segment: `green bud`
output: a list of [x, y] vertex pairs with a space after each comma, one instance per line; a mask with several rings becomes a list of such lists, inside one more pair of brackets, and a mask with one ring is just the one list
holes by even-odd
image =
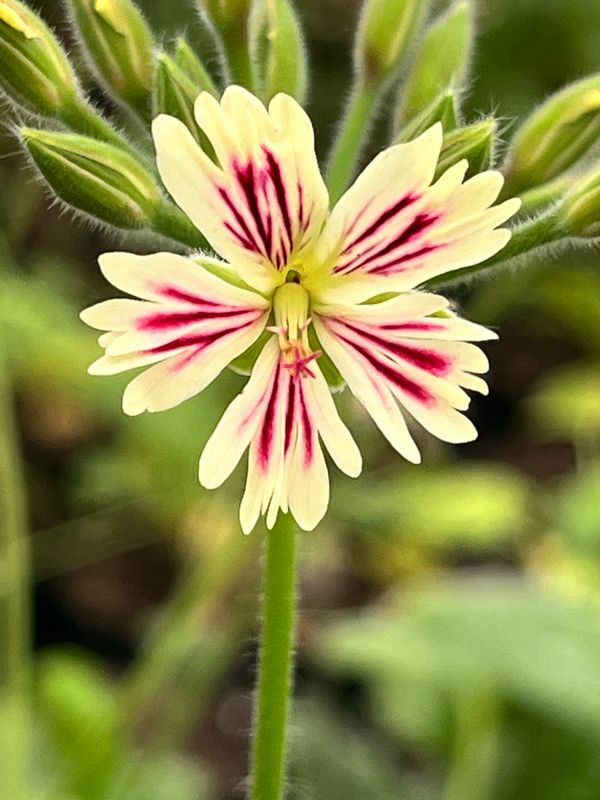
[[305, 98], [307, 83], [307, 60], [301, 28], [295, 13], [288, 0], [257, 0], [253, 5], [250, 21], [249, 36], [251, 53], [254, 66], [254, 82], [266, 102], [279, 92], [284, 92], [294, 96], [301, 104]]
[[564, 200], [560, 207], [559, 214], [571, 233], [576, 236], [595, 237], [600, 236], [600, 171], [598, 169], [590, 172], [582, 178], [574, 182], [564, 196]]
[[252, 67], [247, 43], [250, 11], [252, 4], [252, 0], [197, 0], [197, 4], [201, 13], [208, 17], [220, 37], [221, 41], [233, 82], [237, 82], [245, 86], [250, 86]]
[[361, 81], [368, 85], [378, 85], [394, 72], [411, 45], [412, 41], [424, 18], [429, 0], [366, 0], [361, 17], [357, 34], [355, 54], [355, 64]]
[[559, 175], [578, 161], [600, 137], [600, 74], [571, 84], [550, 98], [526, 120], [516, 133], [512, 143], [507, 168], [507, 180], [513, 192], [545, 182]]
[[489, 168], [492, 160], [497, 123], [493, 117], [488, 117], [474, 124], [456, 129], [445, 134], [435, 175], [436, 179], [449, 168], [463, 159], [468, 159], [469, 165], [466, 176], [472, 176]]
[[415, 138], [437, 122], [441, 122], [445, 132], [449, 132], [455, 128], [458, 122], [458, 106], [455, 92], [451, 88], [439, 94], [422, 112], [410, 120], [400, 131], [396, 138], [395, 143], [407, 142]]
[[181, 70], [197, 89], [198, 93], [202, 91], [208, 91], [216, 97], [218, 96], [217, 90], [209, 74], [204, 65], [191, 47], [184, 38], [180, 37], [177, 41], [174, 56], [174, 60], [177, 67]]
[[26, 128], [22, 128], [20, 132], [27, 151], [55, 194], [62, 200], [74, 208], [104, 222], [126, 229], [136, 229], [147, 225], [156, 205], [163, 201], [153, 178], [135, 158], [112, 145], [80, 135]]
[[194, 103], [203, 88], [195, 85], [169, 55], [163, 52], [158, 56], [153, 95], [153, 117], [163, 113], [173, 116], [181, 120], [200, 142], [200, 133], [194, 117]]
[[471, 4], [464, 0], [459, 2], [436, 20], [426, 32], [415, 59], [407, 85], [402, 89], [403, 101], [400, 105], [400, 121], [409, 120], [416, 115], [436, 97], [443, 88], [448, 86], [460, 87], [466, 75], [470, 58], [473, 27]]
[[24, 4], [15, 0], [0, 0], [0, 86], [10, 98], [34, 111], [43, 115], [55, 115], [66, 100], [78, 92], [77, 80], [66, 54], [54, 35], [41, 19]]
[[71, 14], [91, 66], [98, 78], [112, 94], [129, 105], [143, 117], [147, 117], [150, 111], [149, 100], [153, 82], [153, 54], [155, 45], [153, 36], [143, 15], [131, 0], [70, 0]]

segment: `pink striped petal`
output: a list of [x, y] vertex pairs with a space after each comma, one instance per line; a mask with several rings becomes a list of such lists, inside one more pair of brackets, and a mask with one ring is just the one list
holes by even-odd
[[82, 312], [81, 317], [90, 326], [106, 331], [99, 340], [106, 353], [90, 367], [91, 374], [114, 374], [138, 367], [154, 365], [138, 376], [128, 385], [123, 398], [123, 408], [129, 414], [162, 410], [173, 407], [201, 391], [231, 362], [255, 342], [264, 329], [269, 313], [269, 303], [254, 292], [231, 285], [202, 266], [201, 262], [164, 252], [144, 257], [126, 253], [109, 253], [100, 258], [101, 267], [106, 277], [119, 288], [144, 298], [143, 300], [117, 299], [102, 302]]
[[479, 263], [498, 252], [508, 241], [511, 232], [499, 227], [519, 209], [519, 199], [512, 199], [490, 208], [500, 192], [503, 181], [502, 175], [494, 171], [485, 172], [463, 183], [467, 162], [462, 162], [449, 169], [431, 186], [432, 180], [441, 144], [441, 127], [436, 125], [413, 142], [392, 147], [375, 158], [341, 199], [333, 210], [318, 244], [316, 260], [321, 266], [321, 273], [313, 279], [314, 291], [321, 302], [359, 302], [384, 291], [406, 291], [442, 273]]
[[280, 283], [285, 270], [311, 242], [322, 227], [328, 207], [328, 196], [316, 161], [312, 126], [306, 114], [291, 97], [281, 94], [273, 98], [267, 110], [258, 99], [238, 85], [226, 88], [220, 103], [207, 93], [201, 94], [196, 103], [196, 120], [214, 148], [218, 161], [217, 165], [202, 151], [184, 125], [174, 118], [162, 115], [154, 121], [153, 130], [159, 171], [166, 187], [177, 203], [203, 233], [215, 250], [229, 262], [246, 282], [261, 291], [267, 291]]
[[420, 456], [403, 418], [402, 409], [433, 435], [445, 441], [454, 443], [470, 441], [477, 436], [474, 426], [461, 412], [468, 408], [469, 398], [464, 389], [487, 392], [486, 383], [472, 373], [485, 373], [489, 366], [485, 354], [470, 341], [495, 338], [494, 333], [444, 312], [447, 301], [434, 295], [412, 292], [381, 303], [349, 306], [316, 306], [313, 323], [320, 342], [337, 367], [349, 387], [393, 446], [410, 461], [419, 462]]
[[246, 487], [240, 510], [240, 520], [244, 531], [249, 534], [261, 514], [266, 515], [267, 526], [272, 528], [280, 510], [286, 513], [290, 511], [303, 530], [312, 530], [325, 514], [329, 498], [329, 478], [319, 439], [323, 442], [340, 468], [349, 475], [357, 476], [361, 468], [360, 454], [350, 434], [339, 418], [324, 378], [316, 363], [311, 364], [311, 376], [295, 374], [286, 368], [276, 339], [271, 339], [265, 347], [256, 363], [246, 388], [230, 405], [206, 446], [200, 460], [200, 481], [206, 488], [216, 488], [230, 475], [247, 447], [249, 451]]

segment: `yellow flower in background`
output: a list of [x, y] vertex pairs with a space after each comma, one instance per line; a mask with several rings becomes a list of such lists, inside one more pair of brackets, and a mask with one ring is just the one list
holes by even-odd
[[196, 120], [214, 150], [216, 162], [203, 151], [183, 122], [162, 114], [152, 124], [159, 172], [169, 193], [223, 260], [203, 255], [106, 253], [99, 261], [104, 274], [117, 288], [139, 299], [112, 299], [82, 312], [83, 320], [103, 332], [99, 340], [106, 353], [89, 368], [93, 374], [112, 374], [138, 367], [148, 367], [127, 386], [122, 406], [127, 414], [169, 409], [198, 393], [262, 336], [268, 336], [242, 393], [229, 405], [200, 458], [200, 483], [211, 489], [226, 481], [247, 448], [249, 452], [246, 488], [240, 510], [241, 528], [249, 533], [262, 513], [272, 528], [280, 510], [291, 512], [302, 529], [312, 530], [324, 516], [329, 501], [329, 482], [322, 444], [342, 472], [358, 476], [362, 456], [338, 413], [318, 359], [325, 353], [396, 451], [416, 464], [421, 458], [405, 421], [405, 413], [442, 441], [456, 443], [474, 440], [477, 431], [464, 414], [470, 402], [465, 389], [486, 393], [486, 384], [478, 375], [488, 370], [486, 355], [472, 342], [495, 338], [493, 332], [450, 313], [447, 299], [416, 288], [434, 276], [482, 262], [505, 246], [511, 233], [501, 226], [520, 208], [517, 198], [493, 206], [504, 181], [499, 171], [487, 171], [463, 182], [468, 162], [457, 163], [432, 184], [442, 142], [442, 128], [437, 123], [414, 141], [389, 147], [372, 161], [330, 212], [326, 188], [316, 160], [312, 124], [296, 101], [283, 93], [274, 97], [267, 109], [248, 91], [231, 85], [220, 102], [205, 92], [196, 101]]

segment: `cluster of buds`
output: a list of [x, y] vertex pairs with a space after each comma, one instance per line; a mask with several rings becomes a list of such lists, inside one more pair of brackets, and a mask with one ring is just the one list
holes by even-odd
[[[48, 25], [21, 0], [0, 0], [0, 89], [29, 124], [18, 131], [24, 149], [56, 197], [72, 209], [101, 222], [127, 230], [148, 228], [190, 247], [206, 246], [205, 240], [163, 193], [146, 141], [133, 143], [89, 100], [68, 53]], [[161, 49], [144, 15], [132, 0], [64, 0], [75, 38], [88, 72], [103, 92], [134, 120], [131, 129], [164, 113], [182, 120], [200, 143], [205, 144], [194, 120], [194, 102], [204, 90], [218, 98], [225, 84], [234, 78], [251, 85], [265, 101], [282, 90], [302, 100], [306, 86], [306, 58], [299, 23], [288, 0], [252, 2], [248, 0], [199, 1], [198, 9], [213, 38], [214, 51], [221, 54], [220, 74], [212, 75], [190, 43], [183, 36]]]
[[[211, 44], [212, 71], [206, 68], [203, 58], [184, 36], [162, 46], [134, 0], [63, 0], [88, 74], [121, 111], [132, 115], [131, 131], [164, 113], [182, 121], [203, 148], [208, 145], [194, 119], [194, 103], [201, 91], [218, 98], [226, 85], [233, 81], [249, 88], [265, 103], [282, 91], [303, 102], [307, 86], [307, 59], [302, 30], [291, 0], [197, 0], [196, 6]], [[150, 228], [186, 246], [199, 247], [206, 243], [162, 191], [145, 138], [135, 144], [89, 100], [71, 58], [51, 29], [23, 0], [0, 0], [0, 88], [28, 126], [21, 129], [21, 143], [55, 195], [71, 208], [107, 224], [126, 229]], [[458, 0], [433, 20], [429, 0], [365, 0], [356, 35], [354, 51], [355, 80], [347, 111], [330, 155], [328, 181], [331, 200], [339, 198], [357, 169], [362, 148], [382, 97], [391, 99], [392, 143], [409, 142], [439, 121], [445, 134], [437, 174], [466, 158], [469, 176], [493, 166], [499, 148], [497, 120], [490, 116], [474, 121], [465, 118], [462, 106], [469, 75], [474, 28], [472, 3]], [[572, 83], [545, 102], [517, 127], [500, 166], [506, 177], [505, 196], [520, 195], [525, 213], [552, 213], [568, 236], [592, 236], [600, 229], [599, 177], [597, 171], [586, 171], [591, 151], [600, 137], [600, 76], [594, 76]]]

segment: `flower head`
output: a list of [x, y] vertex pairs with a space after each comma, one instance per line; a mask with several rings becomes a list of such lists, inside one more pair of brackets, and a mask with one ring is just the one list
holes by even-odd
[[415, 288], [431, 278], [487, 259], [504, 247], [511, 233], [500, 226], [519, 209], [518, 199], [493, 206], [503, 183], [501, 174], [490, 170], [463, 182], [468, 163], [457, 163], [432, 184], [442, 141], [441, 126], [435, 125], [413, 142], [390, 147], [375, 158], [330, 212], [327, 191], [316, 162], [311, 121], [290, 96], [278, 94], [266, 108], [252, 95], [237, 85], [227, 88], [220, 103], [205, 92], [196, 101], [196, 120], [215, 152], [208, 156], [181, 121], [161, 114], [153, 124], [159, 174], [172, 197], [205, 236], [222, 260], [204, 255], [185, 257], [169, 253], [142, 256], [109, 252], [99, 262], [108, 281], [137, 299], [110, 299], [83, 312], [83, 320], [104, 332], [99, 340], [106, 353], [89, 368], [93, 374], [111, 374], [137, 367], [148, 367], [127, 386], [122, 406], [130, 414], [168, 409], [202, 390], [266, 331], [268, 336], [244, 389], [228, 407], [200, 458], [200, 482], [207, 488], [217, 487], [228, 477], [248, 448], [247, 484], [239, 513], [243, 530], [249, 533], [262, 513], [272, 527], [279, 510], [290, 511], [303, 529], [313, 529], [327, 511], [329, 480], [321, 442], [340, 469], [353, 477], [361, 471], [361, 457], [353, 438], [339, 416], [318, 360], [324, 351], [394, 449], [414, 464], [421, 459], [405, 420], [405, 413], [443, 441], [458, 443], [475, 439], [476, 429], [463, 413], [470, 403], [465, 390], [488, 391], [480, 375], [489, 368], [485, 355], [473, 342], [495, 338], [495, 334], [450, 312], [447, 299]]

